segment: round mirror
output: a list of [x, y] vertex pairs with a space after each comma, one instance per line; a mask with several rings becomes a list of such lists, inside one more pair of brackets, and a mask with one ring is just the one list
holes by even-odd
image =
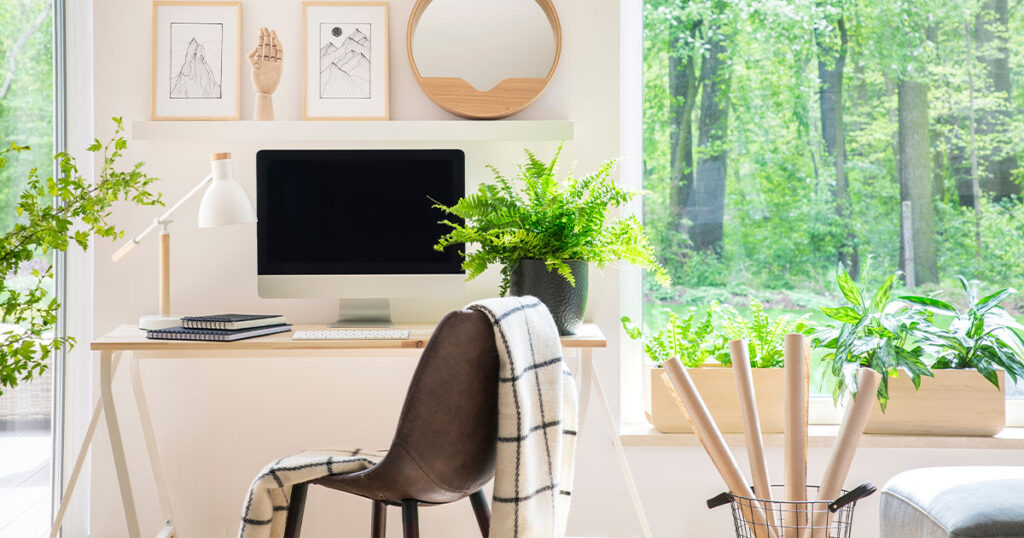
[[495, 119], [515, 114], [530, 105], [546, 88], [557, 65], [561, 44], [561, 32], [556, 12], [550, 0], [418, 0], [412, 11], [407, 36], [408, 53], [415, 77], [423, 90], [435, 103], [453, 114], [474, 119]]

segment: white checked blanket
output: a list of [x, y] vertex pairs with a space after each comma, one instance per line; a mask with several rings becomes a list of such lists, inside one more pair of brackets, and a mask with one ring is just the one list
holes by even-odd
[[[498, 385], [498, 440], [496, 470], [492, 501], [490, 538], [559, 538], [564, 536], [572, 491], [577, 425], [577, 396], [571, 373], [565, 368], [558, 333], [550, 314], [538, 299], [526, 296], [482, 300], [466, 307], [486, 313], [493, 323], [500, 362]], [[322, 450], [309, 451], [280, 459], [265, 467], [252, 483], [242, 514], [239, 538], [280, 538], [283, 534], [292, 485], [334, 474], [345, 474], [372, 467], [384, 457], [386, 451]]]

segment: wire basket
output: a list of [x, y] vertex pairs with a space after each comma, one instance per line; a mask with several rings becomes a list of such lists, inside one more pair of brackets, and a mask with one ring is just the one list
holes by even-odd
[[[707, 501], [708, 508], [712, 509], [730, 503], [737, 538], [760, 538], [771, 536], [786, 538], [793, 536], [805, 536], [804, 531], [815, 529], [815, 532], [805, 534], [817, 538], [850, 538], [854, 510], [857, 501], [871, 495], [877, 490], [873, 484], [865, 483], [849, 491], [843, 490], [841, 496], [832, 501], [798, 501], [768, 500], [744, 497], [725, 492]], [[755, 504], [764, 510], [767, 517], [767, 524], [761, 523], [761, 527], [755, 534], [755, 523], [752, 519], [752, 508]], [[781, 485], [772, 485], [772, 498], [785, 499], [785, 488]], [[819, 486], [807, 486], [807, 499], [817, 499]], [[766, 532], [765, 526], [770, 527], [772, 531]], [[815, 527], [815, 515], [819, 521]]]

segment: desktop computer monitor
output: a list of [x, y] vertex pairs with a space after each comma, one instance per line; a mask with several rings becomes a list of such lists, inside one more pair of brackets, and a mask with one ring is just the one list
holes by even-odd
[[432, 247], [450, 229], [437, 221], [451, 218], [432, 206], [437, 203], [451, 206], [465, 194], [465, 160], [462, 150], [264, 150], [257, 152], [257, 247], [259, 296], [266, 298], [339, 298], [339, 319], [331, 326], [359, 326], [390, 325], [389, 298], [463, 297], [465, 288], [460, 251], [455, 245], [440, 253]]

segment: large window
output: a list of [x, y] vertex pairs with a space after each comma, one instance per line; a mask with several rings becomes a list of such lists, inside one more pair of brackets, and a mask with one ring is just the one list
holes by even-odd
[[[15, 204], [30, 170], [37, 169], [44, 178], [53, 171], [54, 137], [54, 98], [53, 5], [49, 0], [0, 0], [0, 142], [6, 146], [12, 142], [32, 147], [30, 151], [7, 155], [8, 161], [0, 170], [0, 230], [9, 230], [18, 217]], [[5, 389], [0, 398], [0, 538], [44, 536], [48, 532], [51, 509], [51, 471], [53, 372], [52, 366], [46, 373], [13, 389]], [[53, 256], [40, 253], [37, 259], [24, 263], [10, 286], [23, 291], [34, 286], [33, 270], [45, 271], [54, 261]], [[10, 330], [10, 326], [0, 326], [1, 330]]]
[[[1024, 167], [1024, 11], [1010, 1], [894, 0], [649, 0], [645, 1], [644, 101], [644, 187], [649, 191], [644, 210], [645, 221], [676, 284], [670, 291], [645, 281], [645, 322], [656, 323], [664, 310], [706, 309], [713, 300], [743, 309], [756, 297], [772, 313], [787, 313], [824, 323], [819, 307], [840, 302], [834, 274], [840, 261], [866, 286], [875, 286], [895, 270], [903, 270], [916, 294], [932, 293], [962, 303], [956, 275], [962, 275], [986, 292], [1006, 286], [1024, 290], [1024, 205], [1020, 196]], [[1021, 315], [1024, 293], [1003, 303], [1013, 315]]]

